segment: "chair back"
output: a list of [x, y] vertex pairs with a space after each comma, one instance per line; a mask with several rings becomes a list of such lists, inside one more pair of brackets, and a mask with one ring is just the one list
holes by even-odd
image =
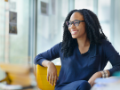
[[[39, 89], [44, 90], [54, 90], [54, 88], [55, 86], [50, 85], [50, 84], [47, 80], [47, 67], [43, 67], [37, 64], [36, 67], [36, 78], [37, 84], [39, 88]], [[56, 65], [58, 66], [56, 66], [57, 72], [58, 77], [59, 75], [59, 71], [60, 73], [61, 66]]]

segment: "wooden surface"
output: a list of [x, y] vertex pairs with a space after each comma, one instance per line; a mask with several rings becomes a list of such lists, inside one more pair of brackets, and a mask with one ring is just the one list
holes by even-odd
[[12, 64], [8, 64], [2, 63], [1, 62], [0, 67], [6, 74], [6, 77], [8, 78], [10, 82], [9, 83], [7, 79], [6, 81], [7, 83], [11, 85], [20, 85], [24, 87], [26, 86], [30, 86], [32, 82], [31, 76], [30, 76], [32, 72], [29, 70], [32, 69], [28, 66], [20, 65]]
[[30, 69], [30, 67], [28, 66], [22, 65], [12, 64], [0, 63], [0, 67], [3, 71], [7, 72], [18, 73], [22, 74], [23, 73], [29, 73]]

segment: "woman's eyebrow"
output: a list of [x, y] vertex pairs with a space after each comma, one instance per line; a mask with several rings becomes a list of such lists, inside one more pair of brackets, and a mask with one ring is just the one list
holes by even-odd
[[[77, 20], [73, 20], [76, 21], [80, 21], [76, 19]], [[68, 21], [71, 22], [72, 22], [72, 21]]]

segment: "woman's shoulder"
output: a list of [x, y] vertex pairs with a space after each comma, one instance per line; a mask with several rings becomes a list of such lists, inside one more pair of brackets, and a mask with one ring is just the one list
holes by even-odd
[[97, 47], [101, 52], [101, 50], [106, 51], [107, 51], [112, 48], [111, 42], [110, 41], [106, 39], [102, 39], [98, 45], [97, 43]]
[[102, 39], [101, 41], [101, 45], [104, 45], [102, 46], [107, 45], [111, 44], [111, 42], [110, 41], [106, 39]]
[[107, 48], [112, 46], [111, 42], [110, 41], [106, 39], [102, 39], [100, 44], [99, 45], [100, 47], [106, 50]]

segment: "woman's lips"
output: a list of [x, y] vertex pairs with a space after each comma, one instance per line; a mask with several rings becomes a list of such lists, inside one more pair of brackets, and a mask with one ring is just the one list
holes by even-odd
[[76, 30], [71, 30], [71, 34], [74, 35], [79, 31]]

